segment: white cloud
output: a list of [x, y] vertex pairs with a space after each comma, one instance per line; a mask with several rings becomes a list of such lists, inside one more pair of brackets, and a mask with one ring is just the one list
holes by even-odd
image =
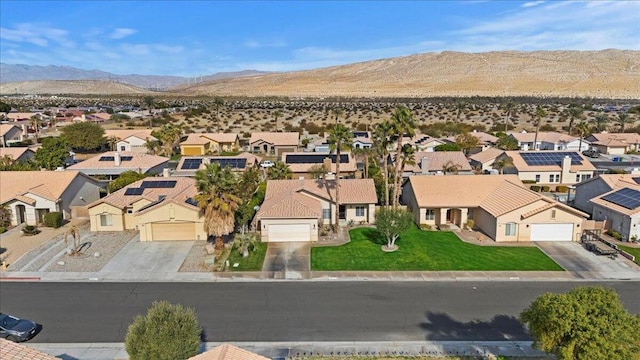
[[536, 1], [530, 1], [525, 3], [520, 6], [522, 7], [527, 8], [529, 7], [533, 7], [544, 3], [546, 2], [542, 0], [538, 0]]
[[1, 27], [0, 30], [0, 39], [7, 41], [18, 43], [28, 43], [42, 47], [48, 47], [50, 42], [53, 42], [64, 47], [74, 47], [75, 45], [73, 41], [69, 40], [67, 31], [62, 29], [51, 27], [44, 24], [20, 23], [13, 29]]
[[138, 31], [137, 30], [129, 28], [116, 28], [109, 36], [109, 38], [114, 39], [122, 39], [136, 33]]
[[246, 47], [255, 49], [260, 48], [280, 48], [285, 47], [288, 45], [285, 41], [281, 40], [260, 41], [252, 39], [248, 39], [242, 44]]

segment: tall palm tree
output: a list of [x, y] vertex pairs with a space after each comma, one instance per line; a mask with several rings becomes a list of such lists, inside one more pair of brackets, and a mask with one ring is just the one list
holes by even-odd
[[394, 133], [392, 124], [387, 120], [376, 125], [373, 135], [373, 139], [375, 151], [380, 157], [382, 165], [384, 181], [384, 190], [385, 194], [384, 203], [387, 208], [389, 205], [389, 163], [388, 165], [390, 154], [389, 147], [391, 143], [391, 137]]
[[405, 144], [402, 149], [401, 158], [402, 165], [401, 166], [401, 173], [405, 173], [404, 172], [406, 165], [414, 165], [416, 164], [415, 155], [416, 151], [415, 151], [414, 147], [409, 144]]
[[149, 111], [149, 127], [150, 129], [153, 128], [153, 118], [151, 115], [151, 111], [153, 108], [155, 101], [154, 97], [150, 96], [146, 96], [143, 98], [143, 102], [145, 106]]
[[334, 232], [337, 232], [339, 220], [340, 194], [340, 167], [341, 161], [340, 157], [342, 148], [351, 148], [353, 139], [353, 132], [342, 124], [338, 123], [333, 128], [329, 130], [327, 140], [330, 145], [331, 152], [335, 151], [336, 155], [336, 171], [335, 178], [336, 187], [335, 210], [335, 215]]
[[404, 135], [415, 136], [415, 128], [416, 126], [415, 121], [409, 109], [403, 106], [398, 106], [392, 115], [392, 124], [394, 131], [398, 136], [395, 160], [394, 182], [393, 191], [394, 196], [393, 199], [393, 204], [395, 209], [399, 204], [399, 191], [402, 175], [400, 171], [401, 169], [401, 155], [403, 144], [403, 139]]
[[616, 123], [620, 126], [620, 133], [624, 133], [626, 123], [627, 124], [631, 124], [635, 123], [635, 119], [631, 117], [628, 113], [620, 113], [616, 119], [615, 118]]
[[587, 122], [581, 121], [576, 125], [576, 129], [579, 131], [580, 135], [579, 146], [578, 151], [582, 151], [581, 147], [583, 140], [584, 136], [588, 131], [589, 133], [589, 127]]
[[457, 100], [455, 104], [456, 114], [456, 123], [459, 123], [461, 114], [464, 112], [467, 106], [467, 103], [461, 100]]
[[276, 133], [278, 130], [278, 118], [283, 115], [283, 112], [280, 110], [276, 110], [272, 113], [275, 119], [275, 125]]
[[344, 110], [343, 110], [339, 108], [335, 108], [331, 110], [331, 112], [335, 118], [335, 123], [338, 124], [339, 122], [339, 118], [344, 114]]
[[569, 116], [569, 121], [568, 134], [570, 135], [572, 134], [573, 126], [575, 120], [580, 120], [584, 119], [584, 110], [582, 107], [576, 106], [570, 106], [567, 111]]
[[536, 108], [535, 115], [536, 122], [535, 123], [536, 128], [535, 132], [534, 143], [534, 150], [539, 150], [537, 147], [537, 142], [539, 131], [540, 126], [542, 119], [542, 118], [547, 116], [547, 111], [540, 105], [539, 104]]
[[220, 131], [222, 131], [222, 125], [219, 118], [219, 111], [221, 106], [222, 108], [225, 104], [225, 101], [220, 97], [215, 97], [213, 102], [216, 109], [216, 123], [218, 124], [219, 130]]
[[494, 167], [499, 170], [499, 174], [503, 174], [504, 169], [509, 167], [513, 167], [513, 160], [512, 158], [507, 156], [495, 162]]
[[34, 130], [35, 137], [37, 140], [41, 121], [41, 120], [40, 116], [36, 114], [36, 115], [31, 116], [29, 121], [31, 126]]
[[442, 169], [442, 170], [445, 175], [449, 173], [458, 174], [459, 170], [461, 169], [461, 165], [454, 162], [450, 160], [443, 164]]
[[196, 186], [199, 192], [195, 199], [204, 216], [204, 229], [208, 236], [216, 236], [216, 248], [221, 249], [224, 245], [222, 237], [231, 233], [235, 227], [235, 212], [238, 208], [242, 200], [234, 194], [234, 188], [236, 181], [235, 177], [228, 167], [223, 168], [217, 163], [211, 163], [204, 168], [196, 172]]
[[595, 117], [590, 122], [594, 124], [595, 124], [596, 131], [600, 132], [601, 131], [605, 130], [605, 125], [610, 121], [609, 116], [605, 113], [601, 113], [596, 114]]
[[511, 116], [515, 114], [517, 111], [517, 104], [513, 100], [509, 99], [502, 106], [503, 111], [504, 109], [505, 115], [505, 133], [507, 133], [508, 129], [509, 120]]
[[105, 141], [108, 146], [110, 151], [116, 151], [116, 145], [120, 139], [115, 136], [111, 135], [113, 136], [108, 136]]
[[267, 170], [267, 178], [271, 180], [292, 179], [292, 172], [288, 164], [281, 161], [276, 161], [274, 165]]

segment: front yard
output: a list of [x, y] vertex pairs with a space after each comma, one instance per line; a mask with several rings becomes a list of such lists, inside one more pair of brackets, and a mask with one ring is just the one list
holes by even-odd
[[[229, 271], [261, 271], [263, 266], [264, 261], [267, 249], [267, 243], [260, 242], [256, 244], [256, 249], [250, 253], [248, 257], [243, 257], [238, 250], [232, 250], [228, 258], [229, 264], [230, 264]], [[240, 264], [236, 267], [232, 267], [236, 263]]]
[[639, 265], [640, 265], [640, 248], [636, 247], [631, 247], [620, 245], [619, 244], [620, 249], [621, 249], [634, 256], [635, 258], [635, 263]]
[[385, 253], [380, 249], [384, 241], [375, 228], [357, 228], [350, 231], [351, 241], [345, 245], [334, 247], [315, 247], [311, 249], [311, 271], [337, 271], [341, 270], [364, 271], [563, 271], [563, 269], [536, 247], [518, 247], [480, 246], [462, 242], [453, 232], [428, 232], [414, 228], [404, 233], [397, 242], [399, 249], [391, 253]]

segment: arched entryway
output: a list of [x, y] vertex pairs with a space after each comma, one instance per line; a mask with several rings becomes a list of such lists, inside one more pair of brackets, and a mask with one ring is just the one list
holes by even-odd
[[15, 210], [16, 208], [16, 216], [17, 224], [21, 224], [25, 222], [26, 222], [26, 208], [24, 205], [18, 204], [20, 205], [16, 205]]

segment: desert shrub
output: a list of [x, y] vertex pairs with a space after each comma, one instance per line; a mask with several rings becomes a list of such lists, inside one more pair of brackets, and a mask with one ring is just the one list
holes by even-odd
[[25, 225], [22, 229], [23, 234], [27, 236], [32, 236], [37, 234], [40, 233], [40, 229], [39, 231], [36, 226], [30, 225]]
[[568, 191], [568, 187], [563, 185], [559, 185], [556, 187], [556, 191], [560, 193], [567, 193]]
[[540, 192], [541, 188], [541, 186], [535, 185], [534, 185], [530, 187], [531, 190], [536, 192]]
[[61, 227], [62, 226], [63, 220], [63, 214], [60, 212], [51, 212], [44, 215], [44, 225], [48, 227], [57, 228]]

